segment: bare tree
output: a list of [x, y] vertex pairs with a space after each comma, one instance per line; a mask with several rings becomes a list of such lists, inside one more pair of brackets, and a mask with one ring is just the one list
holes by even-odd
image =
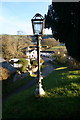
[[50, 47], [52, 47], [56, 46], [60, 44], [58, 40], [57, 42], [54, 38], [50, 38], [46, 39], [43, 39], [42, 41], [42, 45], [46, 45]]

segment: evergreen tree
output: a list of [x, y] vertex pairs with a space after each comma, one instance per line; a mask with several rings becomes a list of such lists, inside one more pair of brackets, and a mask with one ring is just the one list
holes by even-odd
[[64, 42], [67, 48], [69, 55], [73, 57], [77, 60], [80, 61], [80, 52], [79, 54], [80, 48], [79, 50], [80, 46], [80, 41], [79, 26], [80, 28], [79, 24], [80, 16], [79, 10], [80, 12], [80, 2], [52, 2], [52, 5], [50, 5], [48, 10], [47, 15], [45, 15], [46, 20], [46, 24], [45, 27], [47, 28], [51, 28], [52, 30], [53, 36], [55, 39], [59, 39], [60, 42]]

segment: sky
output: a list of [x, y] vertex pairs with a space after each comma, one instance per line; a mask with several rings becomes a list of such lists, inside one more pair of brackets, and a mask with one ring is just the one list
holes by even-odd
[[[24, 2], [17, 0], [18, 1], [20, 2], [14, 2], [12, 1], [16, 1], [14, 0], [11, 1], [13, 2], [9, 2], [9, 0], [6, 3], [5, 0], [1, 2], [0, 3], [0, 34], [7, 34], [16, 35], [17, 33], [17, 31], [22, 31], [26, 34], [28, 35], [32, 35], [33, 34], [31, 20], [36, 13], [40, 13], [43, 17], [46, 13], [47, 15], [48, 7], [51, 3], [52, 0], [46, 1], [48, 0], [45, 0], [45, 2], [43, 1], [42, 3], [42, 0], [40, 1], [41, 0], [37, 1], [39, 0], [32, 1], [30, 0], [26, 2], [25, 0], [22, 1]], [[48, 30], [47, 28], [44, 33], [45, 34], [52, 34], [51, 29]]]

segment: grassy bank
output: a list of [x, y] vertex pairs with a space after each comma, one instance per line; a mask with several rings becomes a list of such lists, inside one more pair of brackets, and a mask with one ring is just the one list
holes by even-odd
[[3, 104], [3, 118], [15, 118], [38, 119], [60, 119], [64, 120], [69, 119], [80, 119], [80, 83], [80, 70], [69, 70], [69, 69], [65, 67], [61, 67], [56, 69], [49, 75], [45, 78], [44, 77], [43, 84], [45, 86], [43, 86], [46, 93], [46, 94], [44, 97], [40, 98], [35, 98], [34, 96], [34, 92], [36, 87], [35, 86], [18, 94], [18, 95], [13, 96], [10, 98], [4, 103]]
[[3, 96], [8, 95], [6, 94], [11, 94], [13, 92], [17, 89], [26, 84], [31, 80], [33, 79], [29, 74], [28, 76], [22, 79], [18, 80], [14, 82], [11, 80], [7, 81], [9, 80], [2, 81], [2, 92]]
[[48, 51], [55, 51], [61, 48], [63, 49], [67, 49], [66, 48], [65, 46], [54, 46], [56, 47], [49, 48]]

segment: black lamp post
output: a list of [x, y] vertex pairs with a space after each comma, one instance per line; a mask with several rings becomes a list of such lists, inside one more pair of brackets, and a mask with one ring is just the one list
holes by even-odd
[[42, 87], [42, 85], [41, 81], [42, 77], [40, 73], [40, 41], [41, 37], [43, 34], [44, 26], [44, 22], [45, 20], [41, 14], [37, 13], [31, 20], [32, 22], [33, 34], [36, 36], [37, 40], [37, 52], [38, 66], [38, 76], [37, 74], [38, 80], [38, 85], [36, 89], [35, 94], [37, 96], [41, 96], [45, 95], [45, 93]]

